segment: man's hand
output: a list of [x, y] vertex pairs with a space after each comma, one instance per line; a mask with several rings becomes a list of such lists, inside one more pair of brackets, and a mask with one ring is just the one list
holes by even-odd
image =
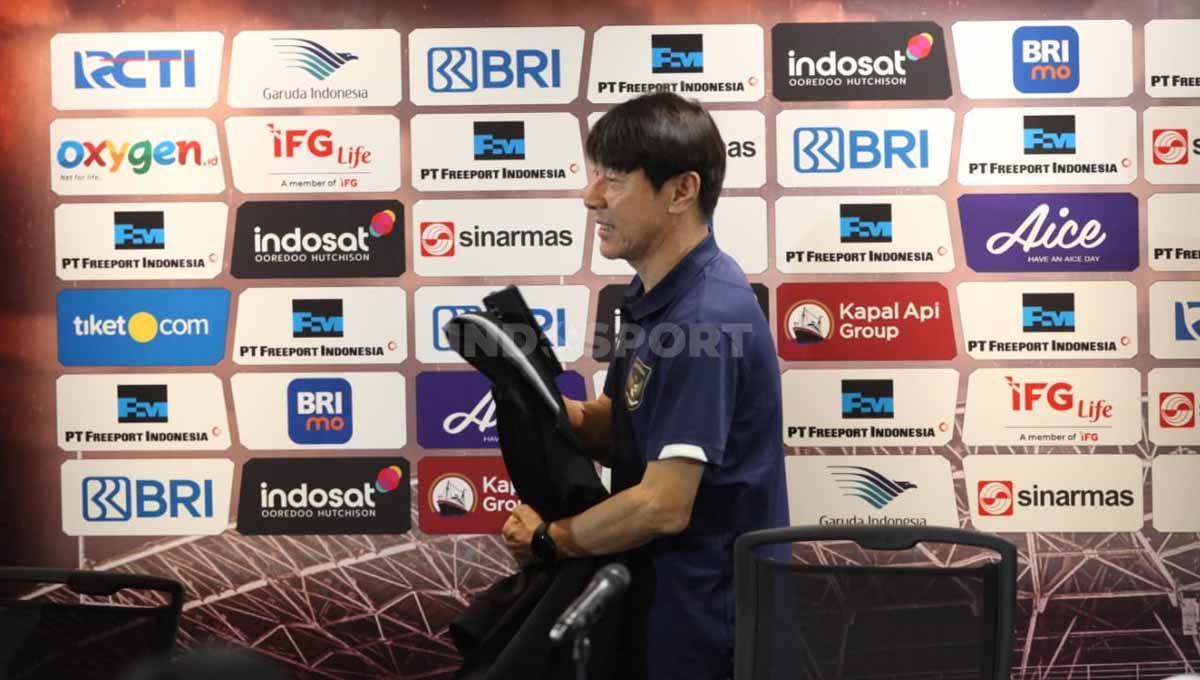
[[530, 506], [523, 504], [518, 504], [502, 528], [502, 534], [508, 548], [519, 566], [523, 568], [533, 563], [536, 559], [531, 550], [531, 543], [534, 532], [543, 521], [540, 515]]

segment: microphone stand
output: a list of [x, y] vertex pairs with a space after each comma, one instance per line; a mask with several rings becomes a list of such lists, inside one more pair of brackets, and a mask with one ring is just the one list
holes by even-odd
[[577, 631], [574, 637], [572, 655], [575, 665], [575, 672], [576, 680], [587, 680], [587, 665], [589, 660], [590, 646], [589, 630], [591, 626], [587, 626]]

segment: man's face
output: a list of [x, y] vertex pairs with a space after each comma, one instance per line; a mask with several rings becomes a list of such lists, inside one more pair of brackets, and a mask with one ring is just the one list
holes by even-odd
[[624, 173], [593, 164], [591, 169], [592, 179], [585, 191], [584, 199], [596, 222], [600, 253], [607, 259], [623, 259], [633, 262], [641, 261], [662, 237], [667, 217], [667, 190], [656, 192], [642, 169]]

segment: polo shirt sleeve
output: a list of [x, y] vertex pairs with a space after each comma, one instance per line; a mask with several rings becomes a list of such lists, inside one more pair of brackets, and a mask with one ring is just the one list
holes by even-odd
[[670, 357], [666, 352], [655, 358], [641, 407], [649, 411], [645, 414], [646, 450], [644, 454], [648, 461], [677, 457], [692, 458], [718, 467], [723, 464], [726, 444], [732, 426], [741, 377], [742, 358], [734, 353], [729, 335], [716, 329], [684, 328], [685, 337], [698, 339], [703, 332], [710, 333], [708, 341], [686, 341], [684, 351]]
[[620, 374], [621, 372], [618, 367], [620, 364], [614, 359], [609, 364], [602, 390], [603, 394], [615, 402], [618, 400]]

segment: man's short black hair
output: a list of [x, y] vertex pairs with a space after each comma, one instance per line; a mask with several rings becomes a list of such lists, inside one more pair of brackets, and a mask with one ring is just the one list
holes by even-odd
[[723, 183], [726, 159], [725, 145], [711, 116], [695, 101], [685, 99], [673, 93], [661, 92], [639, 96], [611, 108], [592, 128], [586, 142], [586, 152], [589, 159], [605, 167], [622, 172], [630, 172], [641, 168], [657, 192], [668, 179], [685, 172], [696, 171], [701, 180], [698, 202], [701, 214], [711, 220]]

